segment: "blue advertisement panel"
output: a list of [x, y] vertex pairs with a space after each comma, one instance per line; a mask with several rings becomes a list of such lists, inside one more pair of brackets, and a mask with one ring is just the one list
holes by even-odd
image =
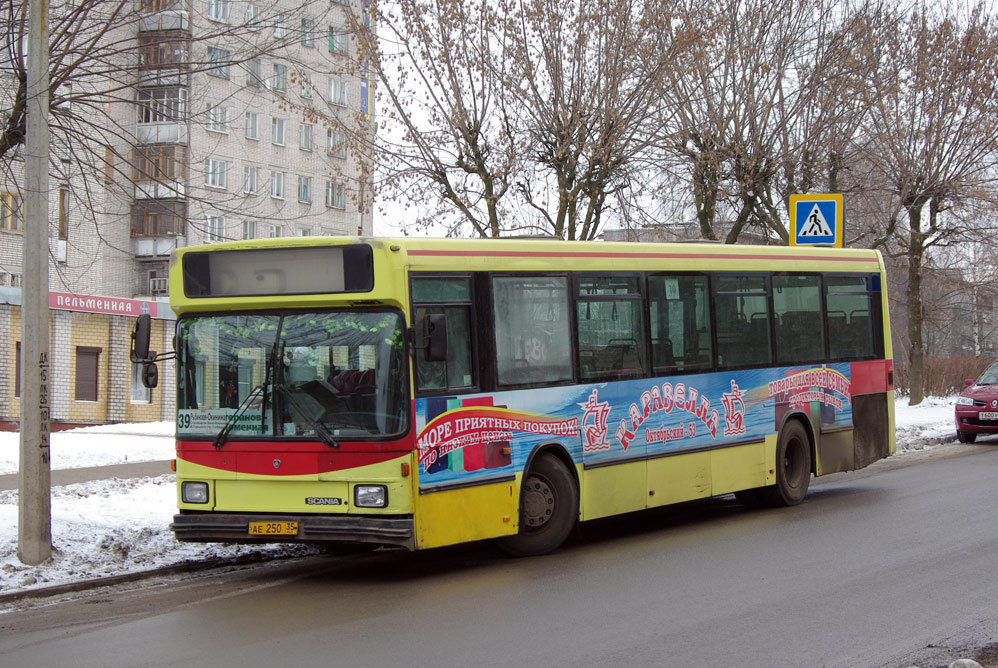
[[543, 442], [557, 441], [563, 445], [577, 463], [602, 465], [759, 439], [776, 432], [787, 412], [799, 409], [810, 415], [813, 423], [828, 427], [846, 427], [852, 424], [850, 363], [806, 367], [784, 367], [582, 385], [508, 391], [485, 395], [422, 398], [415, 401], [421, 490], [485, 481], [521, 472], [533, 448]]

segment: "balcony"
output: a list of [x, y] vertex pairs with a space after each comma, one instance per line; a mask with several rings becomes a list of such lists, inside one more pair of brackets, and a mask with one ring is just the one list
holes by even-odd
[[[186, 238], [182, 236], [168, 236], [142, 237], [132, 236], [132, 253], [136, 258], [145, 260], [160, 259], [168, 259], [174, 249], [186, 247]], [[152, 292], [150, 294], [158, 294]]]
[[183, 31], [188, 32], [190, 28], [188, 12], [181, 10], [169, 10], [151, 14], [145, 14], [140, 16], [139, 23], [139, 32], [145, 32], [172, 31]]

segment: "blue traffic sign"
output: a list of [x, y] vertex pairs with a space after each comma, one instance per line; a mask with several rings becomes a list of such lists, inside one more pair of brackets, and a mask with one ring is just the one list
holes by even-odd
[[838, 247], [843, 247], [843, 196], [839, 194], [819, 194], [815, 195], [790, 195], [790, 246], [810, 245], [828, 245]]

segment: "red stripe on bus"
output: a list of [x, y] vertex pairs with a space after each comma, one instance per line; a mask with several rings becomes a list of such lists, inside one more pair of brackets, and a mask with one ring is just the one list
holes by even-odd
[[[328, 446], [320, 445], [327, 451], [293, 451], [277, 450], [273, 444], [268, 444], [267, 448], [253, 451], [231, 449], [228, 444], [221, 450], [216, 450], [209, 444], [210, 451], [178, 442], [177, 452], [178, 458], [186, 462], [226, 472], [275, 476], [289, 476], [312, 475], [346, 470], [385, 462], [403, 456], [404, 452], [328, 452]], [[199, 442], [197, 446], [205, 445]]]
[[879, 261], [875, 258], [864, 258], [800, 255], [734, 254], [696, 253], [689, 254], [641, 252], [637, 253], [565, 251], [554, 252], [534, 251], [470, 251], [448, 250], [409, 250], [408, 254], [412, 256], [465, 257], [480, 257], [585, 258], [634, 259], [693, 259], [732, 260], [775, 260], [780, 259], [871, 263], [879, 266]]

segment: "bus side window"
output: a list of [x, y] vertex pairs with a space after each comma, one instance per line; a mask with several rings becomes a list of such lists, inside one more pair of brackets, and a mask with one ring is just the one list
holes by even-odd
[[563, 276], [529, 276], [497, 275], [492, 278], [497, 375], [499, 385], [515, 385], [570, 381], [573, 375], [568, 279]]
[[868, 278], [863, 276], [830, 276], [826, 279], [827, 285], [827, 293], [826, 298], [828, 311], [830, 359], [858, 359], [880, 354], [879, 346], [875, 345], [874, 322], [879, 328], [879, 319], [874, 320], [875, 291], [870, 288]]
[[646, 371], [643, 303], [637, 276], [582, 276], [578, 278], [576, 299], [578, 347], [582, 380], [606, 380], [644, 375]]
[[690, 370], [704, 370], [710, 367], [712, 356], [709, 295], [707, 276], [692, 274], [659, 274], [648, 277], [649, 320], [651, 327], [652, 359], [653, 371], [657, 374], [665, 374]]
[[760, 366], [772, 364], [772, 351], [769, 326], [770, 318], [767, 277], [760, 274], [737, 275], [733, 274], [717, 274], [715, 281], [715, 301], [717, 329], [717, 351], [719, 365], [725, 367]]
[[[467, 277], [414, 277], [411, 282], [413, 310], [413, 324], [415, 332], [417, 353], [414, 357], [417, 390], [470, 388], [475, 385], [472, 360], [472, 318], [471, 278]], [[427, 343], [422, 340], [424, 319], [430, 314], [444, 314], [447, 321], [447, 360], [428, 362], [420, 351]]]
[[821, 315], [821, 276], [814, 274], [801, 275], [785, 274], [775, 274], [772, 279], [776, 332], [777, 363], [786, 364], [813, 362], [825, 358], [824, 331]]

